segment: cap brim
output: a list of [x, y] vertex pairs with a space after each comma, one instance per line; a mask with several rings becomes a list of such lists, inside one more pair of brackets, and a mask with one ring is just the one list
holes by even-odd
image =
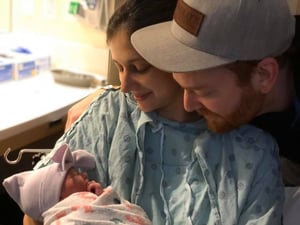
[[157, 24], [143, 28], [134, 32], [131, 36], [131, 40], [132, 44], [139, 54], [152, 65], [160, 69], [165, 71], [176, 72], [188, 72], [210, 68], [230, 63], [234, 61], [234, 60], [218, 57], [190, 47], [178, 41], [174, 36], [171, 31], [172, 21]]

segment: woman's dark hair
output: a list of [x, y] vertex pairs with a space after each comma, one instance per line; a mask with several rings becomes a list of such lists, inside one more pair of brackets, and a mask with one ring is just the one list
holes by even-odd
[[127, 31], [129, 36], [134, 32], [139, 29], [144, 27], [158, 23], [168, 21], [173, 19], [173, 13], [175, 9], [177, 0], [126, 0], [113, 14], [110, 19], [107, 27], [106, 34], [106, 38], [107, 42], [111, 39], [118, 30], [123, 26], [125, 27]]
[[295, 35], [291, 46], [288, 52], [289, 52], [289, 59], [292, 71], [293, 71], [294, 77], [295, 88], [297, 97], [300, 101], [300, 15], [297, 15], [295, 16], [296, 20]]

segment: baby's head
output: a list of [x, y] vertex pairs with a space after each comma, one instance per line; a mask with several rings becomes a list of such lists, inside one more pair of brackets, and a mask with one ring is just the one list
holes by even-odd
[[61, 200], [67, 197], [72, 194], [77, 192], [88, 191], [87, 186], [88, 188], [88, 183], [89, 181], [86, 173], [85, 172], [81, 172], [77, 169], [73, 167], [71, 167], [68, 171], [64, 179], [61, 187], [60, 196], [60, 200]]
[[98, 195], [102, 194], [103, 191], [102, 186], [98, 183], [92, 180], [88, 179], [87, 173], [79, 171], [79, 170], [73, 167], [71, 167], [68, 171], [63, 182], [61, 189], [60, 200], [61, 200], [65, 198], [74, 193], [87, 191], [95, 194]]
[[[3, 181], [3, 185], [8, 193], [12, 198], [20, 207], [24, 213], [37, 220], [42, 220], [42, 213], [49, 209], [63, 198], [62, 193], [62, 188], [65, 182], [66, 175], [70, 176], [74, 171], [78, 172], [78, 168], [83, 169], [91, 169], [95, 167], [95, 159], [93, 155], [83, 150], [78, 150], [71, 152], [66, 144], [62, 144], [58, 149], [54, 150], [54, 154], [52, 158], [53, 163], [40, 169], [36, 170], [23, 172], [10, 176]], [[82, 174], [81, 173], [82, 185], [87, 184], [88, 180], [86, 175]], [[79, 187], [77, 191], [84, 191], [83, 187]], [[73, 192], [75, 192], [75, 188]]]

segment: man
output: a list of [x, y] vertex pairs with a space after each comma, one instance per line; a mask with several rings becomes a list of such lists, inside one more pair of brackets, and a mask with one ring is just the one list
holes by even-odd
[[[299, 44], [295, 35], [295, 18], [290, 12], [286, 0], [179, 0], [172, 21], [144, 28], [134, 33], [131, 38], [133, 45], [140, 54], [149, 62], [160, 69], [173, 72], [174, 79], [185, 89], [184, 106], [187, 111], [196, 111], [204, 116], [210, 129], [215, 132], [220, 133], [226, 132], [248, 122], [270, 132], [276, 139], [279, 145], [283, 164], [283, 176], [286, 186], [300, 186], [300, 157], [298, 152], [300, 140], [300, 106], [299, 95], [297, 99], [295, 86], [299, 80], [293, 67], [299, 57]], [[292, 45], [293, 37], [295, 43]]]

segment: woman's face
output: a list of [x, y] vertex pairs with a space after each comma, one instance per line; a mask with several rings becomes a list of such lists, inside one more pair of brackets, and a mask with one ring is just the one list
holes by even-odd
[[135, 51], [130, 42], [129, 36], [125, 29], [121, 28], [108, 43], [112, 56], [112, 58], [119, 71], [119, 76], [121, 83], [121, 91], [128, 93], [128, 91], [132, 93], [140, 109], [145, 112], [156, 111], [161, 115], [168, 118], [168, 114], [173, 113], [177, 110], [179, 105], [182, 105], [183, 110], [183, 89], [173, 80], [172, 74], [158, 70], [147, 62]]

